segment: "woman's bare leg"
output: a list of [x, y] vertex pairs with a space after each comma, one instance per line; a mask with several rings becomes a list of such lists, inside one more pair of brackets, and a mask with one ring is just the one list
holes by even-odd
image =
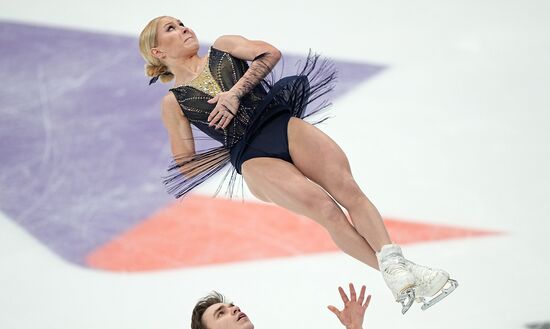
[[[339, 246], [350, 255], [368, 255], [368, 264], [373, 263], [376, 269], [378, 264], [375, 253], [380, 251], [384, 245], [392, 243], [379, 212], [361, 190], [353, 178], [347, 158], [338, 145], [320, 130], [300, 119], [292, 118], [288, 126], [288, 136], [290, 152], [295, 166], [286, 165], [299, 173], [301, 177], [318, 188], [323, 196], [327, 197], [339, 211], [337, 216], [333, 215], [327, 217], [349, 224], [338, 206], [334, 203], [334, 199], [347, 210], [354, 225], [355, 230], [346, 229], [346, 231], [360, 234], [359, 241], [353, 233], [353, 244], [343, 233], [333, 237]], [[442, 292], [423, 305], [423, 310], [441, 300], [456, 288], [458, 284], [455, 280], [451, 280], [445, 271], [419, 266], [406, 260], [397, 245], [387, 246], [381, 253], [382, 274], [386, 283], [402, 307], [402, 314], [407, 311], [416, 297], [431, 297], [438, 292]], [[282, 176], [276, 177], [276, 182], [263, 181], [268, 184], [264, 189], [271, 191], [270, 185], [283, 181], [280, 192], [285, 193], [286, 189], [295, 184], [294, 180], [289, 181], [287, 173], [281, 171]], [[308, 211], [321, 211], [317, 216], [321, 215], [326, 207], [319, 209], [316, 203], [302, 202], [300, 211], [307, 215]], [[299, 187], [291, 194], [300, 197], [303, 187]], [[268, 171], [272, 167], [268, 165], [262, 169]], [[253, 176], [262, 177], [261, 171]], [[276, 201], [266, 197], [267, 201]], [[314, 200], [319, 197], [313, 197], [309, 200]], [[292, 210], [292, 205], [286, 207]], [[335, 232], [332, 228], [328, 231]], [[285, 206], [283, 201], [280, 205]]]
[[292, 164], [279, 159], [269, 158], [254, 158], [244, 162], [242, 168], [243, 177], [252, 193], [261, 200], [274, 203], [298, 214], [311, 218], [325, 227], [338, 247], [347, 254], [378, 270], [378, 262], [373, 251], [364, 239], [349, 222], [342, 210], [330, 196], [321, 188], [309, 180]]
[[322, 187], [341, 205], [347, 210], [355, 228], [363, 236], [374, 251], [379, 252], [383, 245], [391, 244], [391, 240], [379, 212], [362, 191], [352, 176], [348, 160], [341, 148], [329, 137], [320, 130], [300, 119], [292, 118], [289, 123], [288, 130], [289, 147], [291, 156], [296, 167], [307, 177]]

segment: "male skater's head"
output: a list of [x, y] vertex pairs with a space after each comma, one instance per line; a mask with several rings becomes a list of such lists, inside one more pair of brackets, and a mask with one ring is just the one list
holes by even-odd
[[212, 292], [212, 293], [198, 301], [193, 310], [191, 322], [191, 329], [252, 329], [255, 327], [245, 314], [236, 306], [231, 303], [226, 303], [224, 296], [216, 292]]
[[[224, 296], [217, 292], [214, 292], [199, 300], [193, 309], [191, 323], [191, 329], [253, 329], [254, 326], [245, 313], [242, 312], [238, 307], [231, 303], [226, 302]], [[366, 286], [362, 286], [358, 297], [354, 286], [351, 282], [349, 285], [349, 297], [342, 287], [337, 287], [345, 307], [341, 310], [332, 305], [328, 305], [328, 309], [335, 314], [345, 328], [362, 328], [365, 312], [370, 302], [371, 296], [367, 295], [365, 299]]]

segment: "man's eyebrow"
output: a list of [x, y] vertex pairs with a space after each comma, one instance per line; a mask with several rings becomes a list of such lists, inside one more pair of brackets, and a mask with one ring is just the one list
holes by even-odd
[[217, 313], [225, 306], [223, 304], [221, 305], [214, 311], [213, 316], [215, 318]]

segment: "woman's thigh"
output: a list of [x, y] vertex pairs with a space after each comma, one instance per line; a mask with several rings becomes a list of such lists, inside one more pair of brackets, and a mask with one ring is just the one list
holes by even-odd
[[292, 118], [289, 123], [288, 130], [289, 149], [293, 161], [298, 170], [310, 179], [322, 187], [336, 200], [341, 204], [345, 206], [346, 200], [350, 197], [365, 197], [352, 177], [351, 170], [347, 157], [341, 148], [327, 135], [319, 129], [312, 125], [298, 118]]
[[252, 193], [260, 199], [267, 202], [272, 202], [289, 210], [298, 214], [309, 217], [317, 221], [334, 220], [338, 217], [341, 210], [331, 197], [321, 188], [306, 177], [291, 163], [276, 158], [261, 157], [248, 160], [243, 163], [242, 168], [243, 177]]

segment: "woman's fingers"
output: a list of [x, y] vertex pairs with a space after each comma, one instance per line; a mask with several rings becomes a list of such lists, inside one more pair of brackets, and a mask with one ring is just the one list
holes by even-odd
[[222, 117], [218, 123], [215, 128], [218, 129], [222, 128], [223, 123], [226, 121], [227, 121], [225, 117]]
[[[213, 120], [217, 112], [215, 110], [218, 108], [219, 104], [217, 104], [214, 109], [210, 114], [207, 120], [209, 122]], [[207, 101], [208, 103], [213, 104], [217, 103], [219, 98], [219, 95], [214, 96], [214, 97]]]
[[207, 101], [208, 103], [212, 104], [217, 102], [219, 97], [219, 94], [215, 96], [211, 99]]
[[225, 129], [230, 123], [233, 120], [234, 116], [228, 109], [225, 114], [226, 114], [225, 118], [225, 122], [223, 123], [222, 128]]
[[211, 112], [208, 117], [207, 121], [209, 122], [213, 121], [218, 114], [219, 113], [218, 106], [217, 104], [214, 109]]
[[222, 112], [220, 112], [221, 114], [219, 119], [217, 120], [216, 125], [216, 129], [222, 128], [221, 127], [222, 125], [227, 119], [224, 113]]
[[209, 126], [215, 126], [221, 120], [223, 116], [222, 117], [222, 112], [215, 109], [215, 111], [214, 109], [210, 115], [213, 117], [209, 120]]
[[223, 108], [224, 106], [225, 111], [226, 111], [230, 112], [228, 113], [234, 116], [237, 110], [235, 106], [232, 104], [228, 104], [222, 103]]
[[216, 129], [225, 129], [229, 124], [234, 117], [238, 109], [238, 98], [237, 100], [237, 104], [233, 104], [231, 97], [226, 96], [222, 93], [217, 95], [207, 102], [211, 104], [217, 103], [216, 105], [208, 117], [209, 126], [211, 127], [215, 126]]
[[220, 104], [218, 103], [212, 111], [209, 116], [210, 127], [211, 126], [216, 125], [224, 115], [224, 107]]
[[224, 129], [228, 127], [226, 126], [228, 126], [232, 119], [231, 117], [227, 117], [223, 124], [221, 128]]
[[233, 118], [234, 117], [230, 111], [226, 110], [224, 111], [220, 111], [214, 118], [210, 123], [210, 126], [216, 126], [216, 129], [222, 128], [225, 129], [229, 124]]
[[209, 116], [209, 120], [210, 122], [215, 121], [215, 122], [219, 121], [220, 118], [223, 117], [224, 112], [224, 108], [218, 104], [212, 111]]
[[[222, 97], [220, 100], [219, 94], [207, 101], [208, 103], [212, 104], [217, 103], [215, 109], [218, 109], [218, 111], [228, 110], [233, 114], [235, 114], [238, 106], [238, 102], [237, 104], [232, 104], [231, 100], [226, 97]], [[209, 120], [213, 119], [213, 113], [211, 113], [209, 117]]]

